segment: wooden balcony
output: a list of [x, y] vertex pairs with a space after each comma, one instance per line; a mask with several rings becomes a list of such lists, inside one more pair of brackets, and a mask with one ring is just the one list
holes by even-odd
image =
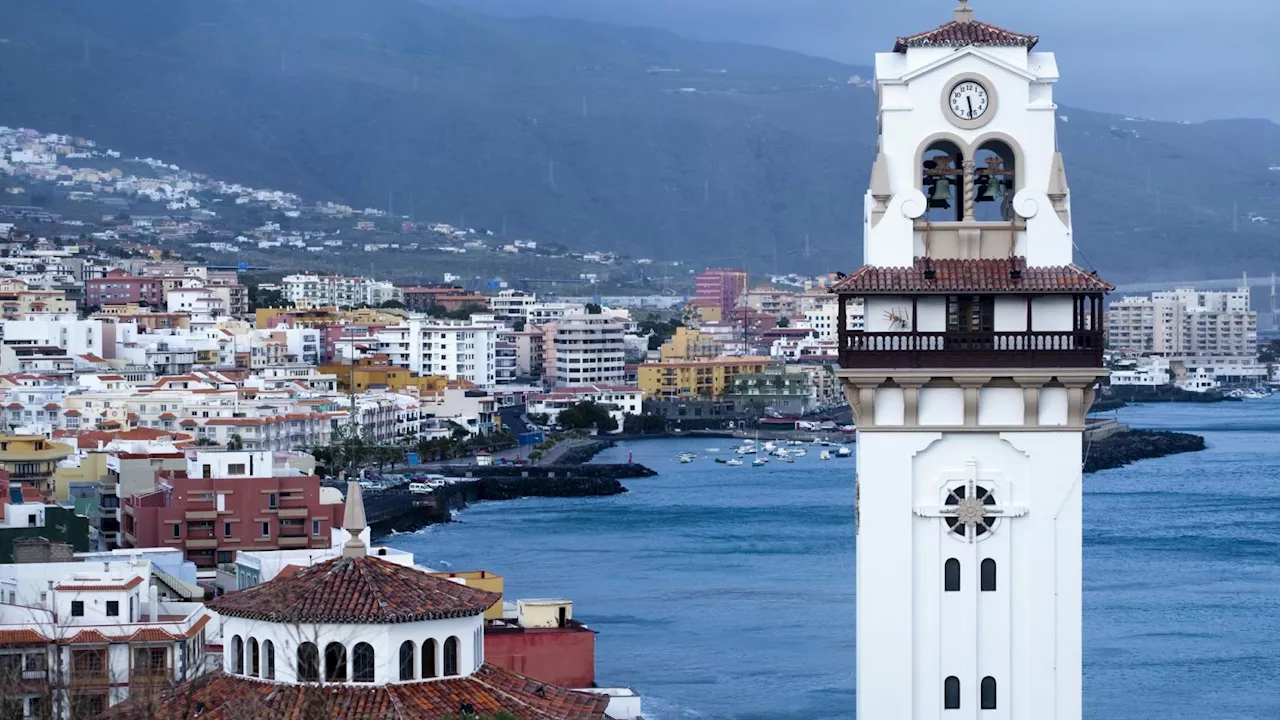
[[840, 339], [840, 366], [845, 369], [988, 368], [1090, 368], [1103, 366], [1103, 332], [1087, 330], [1052, 332], [842, 332]]

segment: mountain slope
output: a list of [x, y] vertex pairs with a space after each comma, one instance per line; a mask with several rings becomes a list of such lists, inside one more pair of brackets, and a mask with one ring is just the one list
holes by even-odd
[[[221, 177], [359, 205], [393, 206], [423, 219], [438, 219], [637, 255], [745, 265], [757, 270], [848, 268], [858, 263], [861, 202], [874, 146], [874, 94], [845, 81], [860, 69], [768, 48], [687, 41], [667, 33], [559, 20], [493, 18], [401, 0], [113, 0], [13, 0], [1, 6], [0, 79], [0, 123], [77, 134], [133, 154], [158, 157]], [[1259, 123], [1184, 125], [1124, 122], [1108, 115], [1064, 110], [1062, 143], [1075, 196], [1078, 241], [1089, 260], [1124, 279], [1237, 271], [1242, 263], [1272, 263], [1280, 227], [1279, 174], [1266, 168], [1280, 163], [1280, 127]], [[1245, 222], [1232, 233], [1231, 208], [1277, 219], [1268, 224]]]

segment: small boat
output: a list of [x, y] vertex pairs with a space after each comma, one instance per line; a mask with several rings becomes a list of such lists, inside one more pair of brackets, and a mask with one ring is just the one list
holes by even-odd
[[807, 456], [807, 450], [802, 448], [794, 450], [789, 454], [795, 457], [803, 457]]
[[777, 449], [777, 445], [772, 441], [767, 441], [763, 446], [764, 451], [768, 453], [772, 453]]
[[743, 466], [744, 464], [742, 460], [736, 458], [732, 458], [724, 463], [728, 466], [735, 466], [733, 467]]
[[720, 448], [707, 448], [704, 452], [711, 453], [716, 453], [720, 452]]
[[825, 461], [831, 459], [831, 453], [827, 450], [823, 450], [820, 455], [820, 459]]
[[845, 446], [840, 446], [836, 452], [836, 456], [840, 458], [846, 458], [852, 456], [852, 450]]
[[697, 457], [695, 453], [686, 452], [685, 453], [681, 453], [678, 457], [681, 463], [691, 463]]
[[[730, 462], [718, 457], [713, 460], [717, 464], [727, 464]], [[740, 465], [740, 460], [739, 463]]]
[[768, 460], [763, 458], [758, 458], [752, 461], [752, 467], [760, 467], [766, 465], [768, 462]]
[[790, 464], [795, 464], [795, 459], [789, 456], [784, 456], [779, 459], [783, 462]]

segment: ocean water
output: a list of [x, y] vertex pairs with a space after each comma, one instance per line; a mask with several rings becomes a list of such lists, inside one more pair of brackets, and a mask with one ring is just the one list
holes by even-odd
[[[505, 575], [509, 597], [568, 597], [575, 601], [575, 617], [597, 629], [597, 678], [600, 685], [632, 685], [644, 695], [645, 715], [656, 720], [818, 720], [852, 717], [854, 705], [854, 588], [853, 461], [804, 458], [791, 465], [729, 468], [704, 459], [682, 466], [675, 458], [679, 452], [731, 447], [726, 440], [660, 440], [620, 446], [599, 457], [600, 462], [624, 462], [628, 455], [660, 472], [660, 477], [628, 481], [629, 494], [604, 499], [532, 499], [476, 505], [457, 516], [460, 522], [393, 537], [389, 544], [416, 553], [419, 562], [443, 568], [483, 568]], [[1204, 406], [1156, 405], [1124, 409], [1119, 417], [1135, 426], [1193, 431], [1207, 436], [1207, 452], [1148, 461], [1085, 478], [1085, 715], [1091, 720], [1167, 720], [1172, 717], [1248, 720], [1280, 718], [1280, 400]]]

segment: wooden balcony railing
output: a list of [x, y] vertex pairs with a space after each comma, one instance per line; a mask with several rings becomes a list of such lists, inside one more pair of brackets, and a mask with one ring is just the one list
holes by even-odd
[[1104, 335], [1099, 331], [1026, 332], [938, 332], [934, 333], [888, 332], [850, 332], [841, 333], [840, 366], [846, 369], [960, 368], [1079, 368], [1103, 366]]

